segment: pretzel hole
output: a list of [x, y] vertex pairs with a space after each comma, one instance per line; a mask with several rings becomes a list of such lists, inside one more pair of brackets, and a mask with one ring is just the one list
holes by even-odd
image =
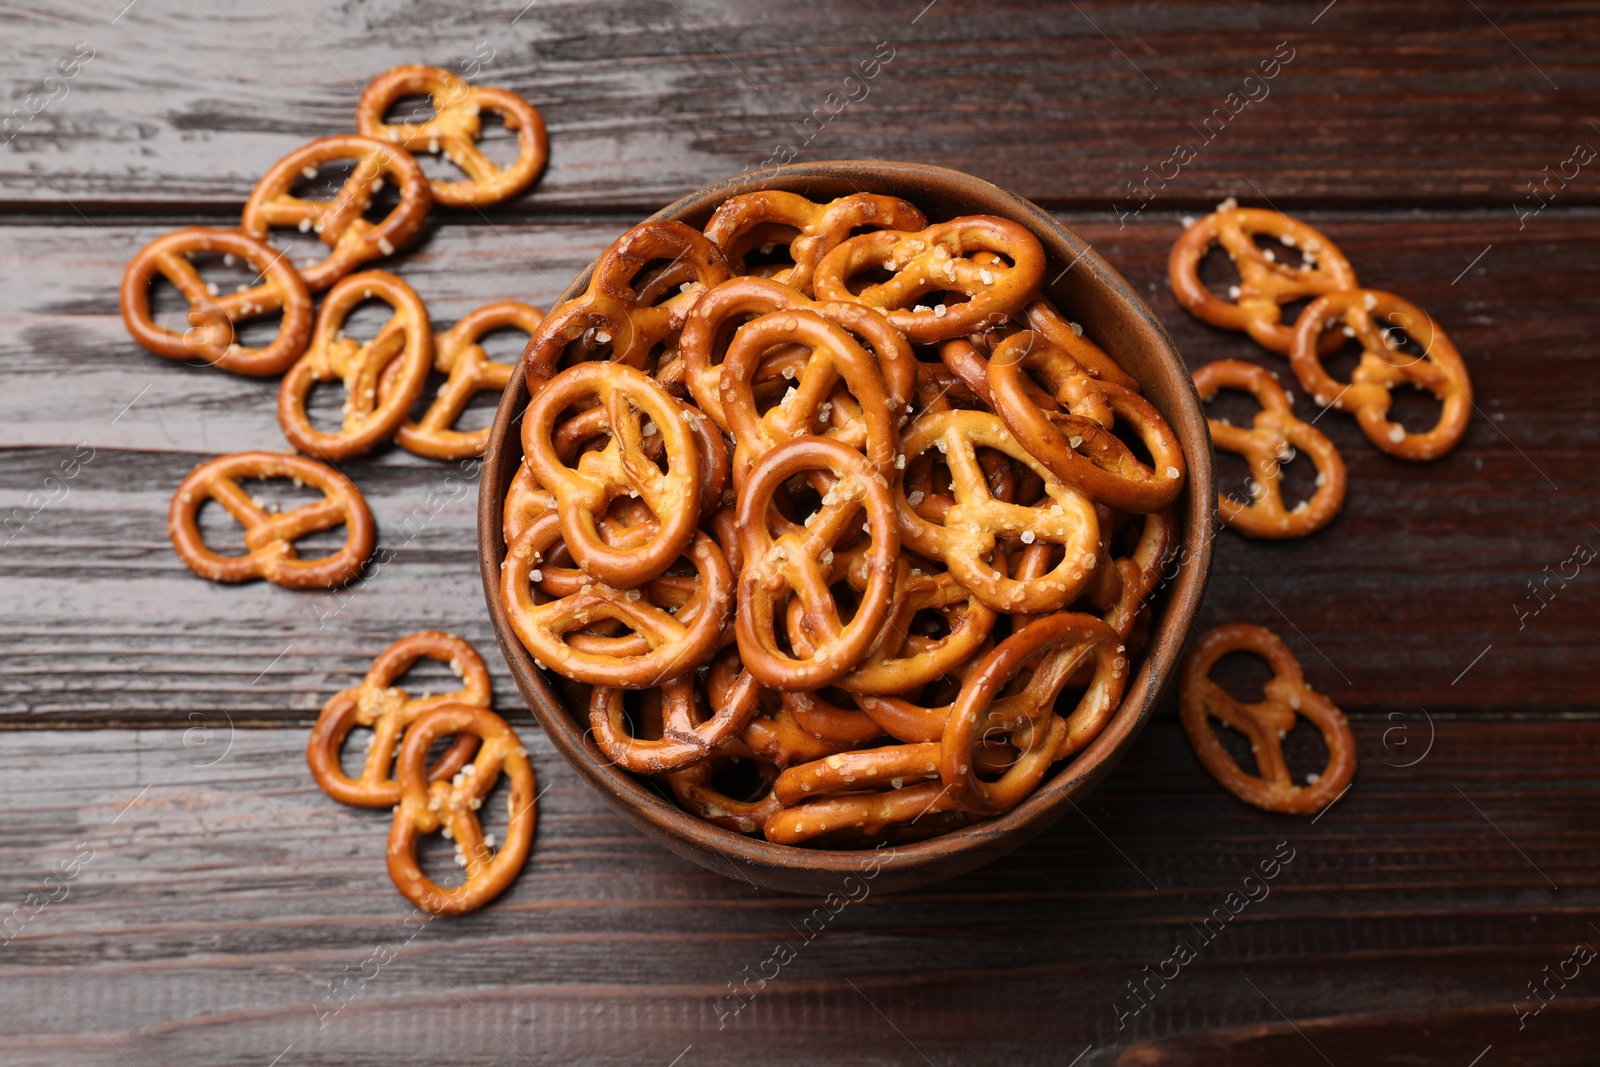
[[1290, 446], [1287, 460], [1281, 458], [1276, 462], [1280, 480], [1280, 492], [1285, 508], [1291, 511], [1303, 501], [1309, 501], [1319, 489], [1317, 482], [1318, 473], [1314, 463], [1306, 453]]
[[286, 191], [287, 195], [300, 199], [312, 201], [332, 201], [339, 193], [357, 167], [357, 160], [347, 157], [334, 157], [314, 164], [315, 176], [307, 178], [304, 170], [294, 175]]
[[1221, 721], [1208, 717], [1207, 723], [1220, 744], [1244, 774], [1255, 776], [1260, 776], [1260, 769], [1249, 738], [1244, 733], [1235, 730]]
[[1329, 763], [1330, 756], [1321, 732], [1314, 723], [1297, 715], [1295, 724], [1282, 743], [1283, 755], [1293, 783], [1301, 787], [1311, 784], [1309, 778], [1313, 775], [1319, 776]]
[[934, 609], [922, 609], [913, 614], [907, 631], [908, 635], [924, 638], [931, 641], [940, 641], [948, 637], [952, 631], [949, 620], [941, 611]]
[[402, 125], [406, 124], [423, 125], [433, 120], [438, 115], [430, 94], [416, 94], [396, 97], [380, 119], [386, 125]]
[[[868, 288], [888, 282], [895, 276], [895, 272], [883, 269], [880, 265], [871, 265], [844, 279], [845, 288], [853, 295], [858, 295]], [[925, 302], [919, 299], [917, 303]]]
[[1409, 433], [1418, 434], [1429, 432], [1439, 423], [1441, 416], [1441, 403], [1433, 393], [1412, 383], [1407, 382], [1396, 386], [1390, 391], [1391, 407], [1387, 415], [1389, 421], [1402, 425]]
[[1250, 506], [1256, 498], [1250, 491], [1255, 482], [1254, 473], [1246, 460], [1241, 455], [1218, 448], [1215, 452], [1214, 476], [1219, 493], [1244, 506]]
[[1241, 275], [1225, 249], [1219, 244], [1213, 244], [1203, 256], [1197, 265], [1197, 276], [1205, 288], [1217, 299], [1225, 303], [1234, 303], [1238, 300], [1229, 290], [1241, 284]]
[[790, 254], [790, 244], [801, 234], [798, 228], [774, 222], [760, 223], [741, 236], [737, 247], [743, 250], [745, 273], [758, 276], [769, 277], [793, 266], [795, 262]]
[[1390, 347], [1390, 361], [1398, 366], [1406, 366], [1425, 360], [1433, 339], [1433, 327], [1431, 321], [1419, 322], [1403, 311], [1396, 310], [1375, 318], [1375, 324], [1380, 328]]
[[710, 788], [733, 800], [748, 803], [759, 801], [767, 796], [773, 783], [764, 772], [764, 765], [758, 761], [736, 757], [714, 762]]
[[1261, 702], [1265, 697], [1265, 686], [1274, 676], [1266, 660], [1252, 653], [1237, 651], [1228, 653], [1216, 662], [1210, 674], [1213, 681], [1238, 702], [1248, 704]]
[[1112, 434], [1127, 447], [1133, 458], [1145, 467], [1150, 468], [1154, 466], [1154, 460], [1137, 429], [1125, 419], [1118, 419], [1112, 429]]
[[[1339, 335], [1341, 339], [1337, 348], [1329, 352], [1326, 347], [1322, 348], [1321, 364], [1327, 375], [1343, 389], [1343, 383], [1350, 382], [1354, 371], [1362, 359], [1363, 349], [1361, 342], [1355, 338], [1342, 336], [1344, 325], [1338, 320], [1327, 327], [1329, 331]], [[1323, 346], [1328, 344], [1326, 333], [1322, 339]], [[1331, 401], [1332, 397], [1326, 398]]]

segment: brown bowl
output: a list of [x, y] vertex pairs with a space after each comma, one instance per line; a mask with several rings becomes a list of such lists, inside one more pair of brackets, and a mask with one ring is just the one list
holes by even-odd
[[[504, 498], [521, 457], [520, 434], [512, 431], [529, 398], [523, 374], [514, 374], [502, 397], [490, 435], [480, 483], [478, 534], [482, 578], [495, 632], [515, 681], [534, 716], [568, 763], [634, 825], [678, 854], [717, 872], [768, 888], [803, 894], [852, 893], [852, 874], [880, 892], [925, 885], [970, 871], [1015, 849], [1051, 825], [1098, 784], [1129, 748], [1179, 664], [1207, 580], [1213, 547], [1211, 515], [1215, 498], [1210, 440], [1200, 402], [1187, 369], [1161, 324], [1128, 283], [1076, 235], [1029, 201], [965, 173], [927, 165], [872, 161], [850, 161], [792, 165], [731, 179], [693, 193], [652, 216], [703, 227], [716, 207], [729, 197], [764, 189], [788, 190], [822, 201], [862, 190], [898, 196], [916, 204], [933, 221], [966, 214], [993, 214], [1021, 223], [1039, 238], [1049, 258], [1044, 292], [1122, 365], [1176, 431], [1188, 463], [1187, 484], [1178, 504], [1183, 525], [1176, 574], [1168, 584], [1144, 654], [1117, 712], [1098, 737], [1016, 808], [1002, 816], [925, 841], [867, 852], [795, 847], [744, 836], [704, 822], [657, 793], [646, 781], [607, 762], [588, 734], [586, 709], [570, 712], [515, 636], [500, 600], [499, 580], [506, 549], [501, 529]], [[564, 301], [584, 291], [592, 265], [562, 295]]]

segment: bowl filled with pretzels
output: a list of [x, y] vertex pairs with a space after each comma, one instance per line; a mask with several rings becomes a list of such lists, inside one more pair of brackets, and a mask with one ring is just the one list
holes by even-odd
[[635, 825], [686, 858], [760, 886], [805, 893], [832, 893], [853, 873], [891, 891], [976, 869], [1041, 832], [1097, 784], [1131, 744], [1179, 662], [1209, 572], [1214, 492], [1207, 425], [1191, 377], [1159, 322], [1118, 273], [1054, 218], [1025, 200], [968, 174], [930, 166], [869, 161], [794, 165], [735, 178], [692, 194], [625, 232], [570, 287], [535, 330], [496, 411], [480, 480], [479, 559], [496, 635], [527, 705], [567, 761]]

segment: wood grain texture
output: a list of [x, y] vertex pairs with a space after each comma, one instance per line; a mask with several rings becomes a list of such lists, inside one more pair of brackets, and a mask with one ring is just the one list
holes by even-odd
[[[493, 655], [475, 572], [470, 496], [438, 504], [454, 469], [391, 450], [344, 467], [368, 496], [392, 562], [341, 599], [256, 585], [233, 589], [205, 584], [181, 567], [163, 530], [169, 492], [195, 463], [216, 452], [285, 447], [270, 403], [276, 385], [158, 359], [134, 345], [114, 311], [120, 249], [135, 248], [162, 228], [102, 223], [98, 241], [82, 227], [7, 226], [0, 275], [20, 296], [0, 330], [0, 442], [53, 447], [0, 450], [0, 523], [86, 442], [96, 453], [60, 499], [0, 537], [0, 586], [14, 611], [3, 623], [16, 651], [0, 662], [0, 715], [11, 721], [182, 721], [193, 711], [302, 722], [394, 636], [433, 625], [460, 629]], [[1351, 492], [1343, 515], [1315, 538], [1283, 544], [1251, 543], [1229, 531], [1220, 538], [1202, 625], [1254, 620], [1285, 635], [1317, 685], [1349, 711], [1428, 709], [1463, 713], [1592, 712], [1595, 698], [1587, 662], [1600, 620], [1600, 583], [1587, 568], [1566, 585], [1540, 585], [1548, 607], [1520, 621], [1517, 612], [1538, 604], [1527, 583], [1544, 583], [1581, 541], [1600, 549], [1600, 378], [1592, 345], [1590, 294], [1600, 282], [1600, 222], [1570, 215], [1543, 217], [1526, 228], [1476, 215], [1422, 218], [1315, 212], [1308, 217], [1346, 249], [1367, 284], [1399, 292], [1429, 311], [1457, 342], [1472, 374], [1479, 404], [1461, 447], [1437, 464], [1404, 464], [1381, 454], [1337, 411], [1317, 420], [1350, 464]], [[626, 224], [617, 222], [443, 226], [396, 263], [443, 326], [480, 303], [513, 295], [544, 304]], [[1214, 331], [1179, 310], [1167, 287], [1164, 262], [1181, 220], [1154, 214], [1123, 228], [1099, 218], [1066, 218], [1148, 298], [1193, 365], [1232, 356], [1288, 370], [1241, 335]], [[507, 677], [501, 676], [502, 707], [514, 703]], [[1313, 419], [1316, 407], [1298, 396], [1300, 416]]]
[[[984, 871], [923, 892], [866, 896], [806, 928], [817, 901], [773, 895], [700, 870], [643, 841], [603, 807], [530, 725], [522, 725], [544, 793], [531, 866], [498, 904], [468, 917], [404, 927], [408, 910], [383, 873], [386, 814], [343, 808], [316, 791], [303, 765], [304, 730], [217, 732], [203, 749], [166, 730], [9, 733], [0, 754], [0, 900], [22, 901], [61, 859], [93, 850], [62, 898], [30, 918], [0, 951], [0, 1058], [14, 1065], [144, 1063], [264, 1064], [292, 1045], [283, 1062], [299, 1064], [530, 1063], [666, 1064], [693, 1044], [682, 1064], [1065, 1063], [1091, 1043], [1090, 1064], [1179, 1062], [1189, 1039], [1266, 1051], [1227, 1062], [1310, 1063], [1317, 1057], [1288, 1038], [1279, 1008], [1331, 1055], [1386, 1027], [1394, 1051], [1334, 1062], [1442, 1062], [1492, 1041], [1508, 1063], [1566, 1047], [1543, 1063], [1582, 1063], [1571, 1010], [1595, 1006], [1587, 970], [1519, 1035], [1512, 1003], [1578, 942], [1600, 939], [1587, 923], [1600, 901], [1591, 848], [1597, 785], [1584, 768], [1600, 756], [1597, 724], [1440, 721], [1432, 751], [1413, 767], [1398, 768], [1381, 719], [1355, 722], [1362, 763], [1353, 790], [1316, 823], [1252, 811], [1223, 793], [1194, 762], [1175, 722], [1155, 722], [1095, 800], [1030, 846]], [[1136, 1013], [1126, 988], [1186, 940], [1199, 955]], [[782, 940], [797, 956], [735, 1015], [727, 984], [757, 971]], [[1286, 857], [1261, 899], [1229, 914], [1248, 874], [1275, 855]], [[342, 1012], [328, 988], [385, 947], [394, 955], [351, 986]]]
[[[1588, 165], [1564, 186], [1538, 184], [1600, 135], [1594, 4], [1295, 2], [1016, 3], [700, 0], [270, 3], [32, 2], [0, 15], [1, 112], [0, 139], [0, 811], [0, 1064], [55, 1065], [767, 1064], [1558, 1065], [1591, 1064], [1600, 986], [1588, 965], [1535, 1016], [1531, 988], [1600, 936], [1596, 833], [1600, 714], [1593, 682], [1600, 578], [1542, 585], [1581, 541], [1600, 548], [1600, 383], [1595, 353], [1600, 187]], [[229, 450], [284, 447], [265, 383], [166, 362], [132, 345], [116, 316], [115, 284], [134, 249], [179, 224], [231, 225], [256, 177], [293, 146], [350, 128], [359, 87], [393, 63], [475, 61], [477, 84], [512, 86], [539, 106], [551, 130], [551, 166], [531, 194], [485, 213], [441, 211], [391, 265], [418, 289], [440, 327], [492, 298], [546, 303], [623, 228], [674, 198], [794, 149], [796, 159], [893, 157], [966, 169], [1055, 209], [1145, 294], [1192, 365], [1229, 357], [1285, 364], [1180, 312], [1165, 286], [1165, 256], [1182, 223], [1227, 195], [1303, 214], [1342, 245], [1367, 284], [1396, 291], [1432, 313], [1464, 353], [1479, 405], [1460, 449], [1431, 466], [1388, 460], [1336, 412], [1318, 420], [1350, 464], [1350, 502], [1331, 528], [1305, 542], [1267, 546], [1222, 533], [1201, 624], [1259, 621], [1285, 636], [1315, 685], [1352, 713], [1361, 761], [1354, 788], [1316, 823], [1248, 810], [1203, 775], [1168, 704], [1082, 812], [995, 866], [921, 893], [866, 895], [808, 940], [818, 906], [700, 870], [640, 838], [580, 782], [521, 709], [483, 617], [464, 472], [391, 451], [345, 465], [376, 513], [383, 564], [342, 597], [203, 583], [179, 564], [163, 529], [170, 489], [199, 460]], [[532, 863], [508, 896], [482, 913], [412, 928], [382, 866], [387, 815], [342, 808], [314, 789], [304, 763], [305, 724], [394, 637], [428, 626], [461, 632], [486, 654], [502, 709], [529, 745], [544, 793]], [[1286, 840], [1295, 858], [1164, 987], [1148, 977], [1226, 903]], [[1294, 57], [1214, 138], [1197, 129], [1282, 42]], [[781, 941], [798, 955], [736, 1015], [729, 985], [760, 974]], [[847, 106], [828, 100], [879, 48], [890, 57]], [[1288, 748], [1298, 774], [1316, 767], [1299, 729]], [[89, 50], [62, 91], [43, 78]], [[1532, 183], [1552, 205], [1524, 222]], [[1179, 142], [1198, 154], [1172, 173]]]
[[[80, 1], [14, 8], [4, 44], [9, 109], [52, 94], [0, 157], [0, 207], [95, 214], [132, 205], [232, 214], [269, 164], [311, 137], [349, 131], [360, 86], [391, 65], [421, 61], [466, 69], [478, 83], [513, 87], [540, 108], [552, 134], [550, 170], [535, 192], [499, 214], [624, 206], [648, 211], [697, 187], [768, 161], [785, 144], [804, 160], [870, 157], [940, 163], [973, 172], [1052, 207], [1132, 208], [1129, 185], [1154, 172], [1172, 179], [1157, 199], [1173, 207], [1208, 203], [1234, 190], [1240, 173], [1257, 178], [1285, 206], [1327, 201], [1482, 204], [1503, 212], [1592, 132], [1585, 120], [1600, 108], [1600, 79], [1587, 53], [1600, 19], [1590, 4], [1341, 4], [1330, 8], [1287, 0], [1247, 5], [1198, 2], [1041, 4], [798, 2], [507, 2], [467, 5], [425, 0], [332, 4], [287, 0], [248, 9], [139, 2], [113, 22], [102, 5]], [[62, 88], [42, 80], [84, 40], [94, 55]], [[1283, 43], [1292, 58], [1265, 87], [1244, 84]], [[865, 83], [844, 82], [882, 46], [890, 61]], [[1600, 186], [1587, 180], [1561, 193], [1568, 203], [1595, 203]], [[1162, 165], [1185, 142], [1198, 157], [1180, 168]], [[1202, 123], [1224, 107], [1222, 129]]]

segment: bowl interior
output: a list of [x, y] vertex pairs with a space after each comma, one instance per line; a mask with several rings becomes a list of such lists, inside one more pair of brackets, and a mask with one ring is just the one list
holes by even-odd
[[[501, 532], [504, 498], [522, 455], [518, 424], [529, 397], [523, 375], [514, 374], [500, 401], [480, 477], [478, 552], [493, 627], [515, 681], [538, 722], [570, 765], [640, 829], [687, 859], [754, 885], [798, 893], [840, 893], [843, 878], [870, 878], [878, 892], [923, 885], [974, 869], [1017, 847], [1055, 821], [1102, 779], [1135, 738], [1176, 670], [1204, 589], [1212, 553], [1214, 487], [1209, 432], [1189, 373], [1159, 321], [1123, 278], [1071, 231], [1032, 203], [971, 175], [927, 165], [863, 161], [794, 165], [742, 176], [703, 189], [652, 215], [702, 228], [721, 201], [760, 189], [782, 189], [822, 201], [860, 191], [897, 195], [917, 205], [933, 222], [964, 214], [992, 214], [1019, 222], [1038, 236], [1048, 256], [1044, 293], [1137, 380], [1145, 396], [1169, 422], [1182, 445], [1189, 470], [1178, 505], [1181, 521], [1178, 555], [1165, 574], [1148, 643], [1117, 712], [1098, 737], [1046, 780], [1028, 800], [1002, 816], [928, 840], [862, 852], [779, 845], [718, 828], [684, 811], [633, 775], [607, 762], [587, 733], [587, 708], [568, 709], [511, 630], [498, 591], [505, 546]], [[563, 302], [584, 291], [593, 265], [562, 294]]]

